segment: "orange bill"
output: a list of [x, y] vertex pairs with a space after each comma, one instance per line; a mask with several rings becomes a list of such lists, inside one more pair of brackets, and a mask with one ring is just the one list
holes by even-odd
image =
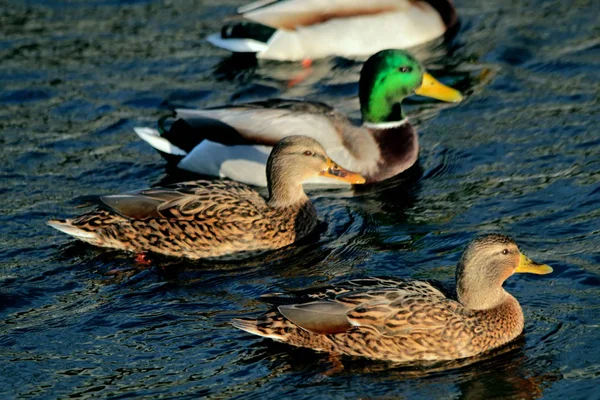
[[422, 96], [428, 97], [447, 102], [460, 102], [463, 98], [462, 94], [457, 90], [445, 85], [437, 80], [428, 73], [424, 72], [421, 86], [415, 90], [415, 93]]
[[319, 175], [333, 178], [352, 184], [362, 184], [366, 182], [366, 179], [362, 176], [358, 174], [351, 171], [345, 169], [341, 167], [330, 159], [328, 157], [327, 162], [327, 168], [321, 171]]
[[520, 255], [519, 264], [515, 271], [517, 273], [524, 273], [543, 274], [547, 274], [552, 272], [553, 270], [550, 266], [540, 263], [534, 261], [530, 259], [521, 253]]

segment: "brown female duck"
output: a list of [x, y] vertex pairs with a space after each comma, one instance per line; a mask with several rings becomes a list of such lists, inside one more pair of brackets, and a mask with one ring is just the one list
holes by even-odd
[[257, 335], [267, 337], [293, 345], [327, 352], [401, 362], [420, 360], [449, 360], [470, 357], [502, 345], [516, 338], [523, 331], [524, 319], [519, 302], [502, 288], [503, 282], [514, 273], [527, 272], [544, 275], [553, 271], [549, 266], [533, 262], [521, 253], [513, 240], [505, 236], [493, 234], [478, 238], [470, 243], [459, 262], [456, 272], [456, 295], [451, 295], [437, 282], [369, 278], [350, 281], [338, 286], [298, 293], [301, 303], [285, 305], [257, 320], [237, 319], [232, 322], [235, 327]]
[[328, 176], [356, 184], [364, 183], [364, 178], [340, 167], [328, 158], [322, 146], [313, 139], [301, 136], [292, 136], [281, 140], [274, 148], [269, 158], [267, 170], [269, 197], [267, 201], [246, 185], [230, 181], [197, 181], [181, 183], [164, 188], [155, 188], [118, 195], [102, 196], [101, 200], [104, 207], [72, 219], [48, 221], [48, 225], [93, 245], [137, 252], [151, 251], [157, 253], [194, 259], [227, 255], [235, 253], [277, 249], [290, 244], [304, 237], [313, 230], [317, 222], [315, 209], [303, 190], [302, 182], [313, 176]]

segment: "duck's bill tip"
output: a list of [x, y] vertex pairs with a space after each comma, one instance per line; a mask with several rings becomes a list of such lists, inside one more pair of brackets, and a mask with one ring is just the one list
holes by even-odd
[[436, 99], [442, 101], [455, 103], [463, 100], [463, 95], [459, 91], [448, 86], [440, 82], [428, 73], [424, 73], [421, 86], [415, 90], [415, 93], [419, 95]]
[[345, 169], [341, 167], [334, 162], [329, 159], [327, 169], [321, 171], [319, 175], [336, 179], [352, 184], [363, 184], [367, 181], [363, 176], [354, 172]]
[[548, 274], [553, 272], [553, 268], [548, 265], [536, 262], [521, 254], [520, 257], [519, 264], [515, 271], [517, 273], [523, 273], [544, 274]]

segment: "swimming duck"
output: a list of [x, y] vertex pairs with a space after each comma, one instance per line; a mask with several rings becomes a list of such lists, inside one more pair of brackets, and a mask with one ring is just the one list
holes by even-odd
[[470, 357], [500, 346], [516, 338], [523, 330], [524, 318], [520, 303], [502, 287], [504, 281], [514, 273], [546, 274], [552, 272], [552, 267], [534, 262], [522, 254], [514, 241], [503, 235], [493, 234], [477, 238], [468, 245], [456, 268], [456, 291], [452, 295], [438, 282], [401, 279], [359, 279], [335, 286], [312, 291], [299, 292], [290, 300], [296, 304], [282, 305], [258, 320], [237, 319], [232, 322], [234, 326], [247, 332], [293, 345], [327, 352], [396, 362], [450, 360]]
[[256, 53], [256, 58], [293, 61], [321, 58], [334, 55], [350, 57], [366, 56], [387, 48], [407, 48], [422, 44], [441, 36], [457, 23], [457, 16], [451, 0], [262, 0], [237, 9], [243, 20], [227, 23], [220, 32], [211, 35], [206, 38], [212, 45], [237, 53]]
[[[264, 167], [271, 147], [284, 136], [305, 134], [319, 141], [329, 155], [345, 168], [355, 171], [365, 177], [369, 183], [385, 180], [406, 170], [417, 161], [419, 148], [417, 134], [403, 113], [399, 102], [413, 93], [450, 102], [458, 102], [463, 98], [459, 92], [440, 83], [427, 73], [416, 59], [403, 50], [384, 50], [370, 57], [362, 68], [359, 83], [359, 96], [363, 123], [359, 126], [353, 124], [346, 115], [323, 103], [306, 101], [277, 99], [199, 110], [176, 110], [177, 119], [167, 133], [163, 127], [162, 132], [149, 128], [134, 128], [139, 136], [164, 154], [177, 158], [177, 167], [201, 174], [225, 177], [252, 185], [266, 186]], [[312, 179], [309, 183], [333, 184], [332, 180]]]
[[123, 194], [100, 197], [104, 207], [74, 218], [62, 221], [54, 220], [47, 222], [50, 226], [93, 245], [137, 252], [149, 251], [166, 255], [195, 259], [228, 255], [241, 252], [251, 252], [278, 249], [303, 238], [313, 230], [317, 223], [316, 210], [302, 189], [302, 182], [313, 175], [322, 175], [344, 180], [354, 184], [364, 183], [364, 178], [340, 167], [327, 156], [322, 146], [312, 138], [300, 136], [291, 136], [283, 139], [274, 147], [268, 162], [269, 197], [267, 201], [246, 185], [230, 181], [195, 181], [176, 184], [165, 188], [155, 188]]

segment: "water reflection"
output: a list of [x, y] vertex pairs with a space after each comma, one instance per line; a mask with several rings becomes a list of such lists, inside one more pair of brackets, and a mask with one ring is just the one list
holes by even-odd
[[398, 364], [347, 357], [337, 357], [277, 343], [266, 339], [250, 347], [248, 357], [238, 361], [241, 365], [267, 362], [270, 372], [255, 381], [243, 384], [260, 386], [261, 382], [275, 380], [281, 375], [307, 374], [311, 376], [300, 387], [307, 387], [319, 386], [331, 379], [342, 382], [351, 380], [368, 381], [376, 384], [367, 392], [358, 394], [365, 399], [378, 399], [395, 398], [399, 395], [398, 388], [404, 382], [411, 382], [417, 385], [421, 379], [447, 388], [448, 397], [454, 397], [462, 399], [506, 398], [533, 399], [542, 398], [545, 388], [562, 377], [558, 370], [548, 370], [548, 365], [533, 367], [525, 352], [525, 340], [522, 334], [514, 341], [494, 351], [472, 358], [448, 362]]

